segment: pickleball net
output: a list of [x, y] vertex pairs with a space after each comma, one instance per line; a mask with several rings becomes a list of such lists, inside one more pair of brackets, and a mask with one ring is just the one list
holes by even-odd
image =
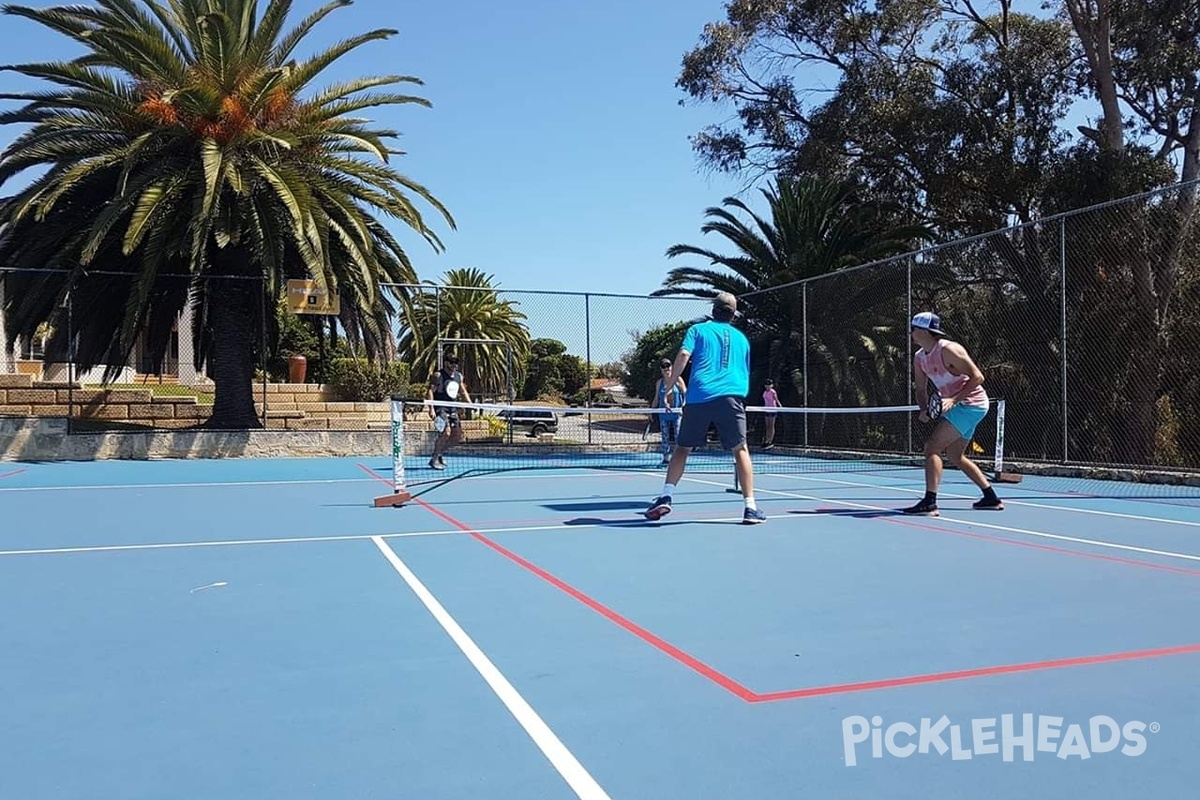
[[[661, 423], [677, 410], [618, 407], [572, 407], [532, 404], [463, 403], [391, 398], [393, 494], [376, 498], [376, 506], [396, 506], [448, 482], [497, 473], [528, 470], [597, 470], [663, 473], [674, 444], [671, 427]], [[872, 472], [921, 469], [923, 461], [921, 449], [931, 427], [919, 421], [916, 405], [857, 408], [747, 408], [747, 437], [756, 474], [806, 474]], [[1003, 438], [1004, 402], [996, 401], [968, 447], [968, 456], [997, 477], [1004, 475]], [[724, 449], [712, 428], [705, 444], [692, 450], [687, 465], [687, 475], [722, 475], [736, 488], [733, 454]], [[461, 438], [434, 457], [435, 446], [449, 413], [455, 416]], [[774, 420], [773, 440], [767, 448], [768, 419]]]

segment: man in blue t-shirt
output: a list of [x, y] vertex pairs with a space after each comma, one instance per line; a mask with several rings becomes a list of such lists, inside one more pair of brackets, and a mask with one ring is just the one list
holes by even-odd
[[744, 399], [749, 392], [750, 348], [746, 336], [732, 325], [737, 312], [736, 297], [723, 291], [714, 298], [711, 319], [693, 325], [688, 329], [670, 372], [662, 378], [668, 386], [681, 374], [690, 360], [692, 364], [687, 397], [675, 449], [669, 465], [662, 494], [643, 515], [656, 521], [670, 512], [674, 488], [683, 475], [690, 450], [705, 444], [709, 426], [715, 426], [723, 448], [733, 451], [737, 478], [745, 500], [743, 524], [755, 524], [766, 520], [765, 514], [757, 508], [753, 494], [752, 466], [747, 445]]

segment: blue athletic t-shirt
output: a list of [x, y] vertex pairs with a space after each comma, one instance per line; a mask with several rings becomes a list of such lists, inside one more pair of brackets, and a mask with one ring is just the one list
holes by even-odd
[[691, 354], [691, 369], [688, 390], [688, 403], [699, 403], [725, 396], [745, 398], [749, 390], [749, 368], [750, 349], [749, 342], [743, 333], [728, 323], [709, 320], [692, 326], [687, 330], [681, 348]]

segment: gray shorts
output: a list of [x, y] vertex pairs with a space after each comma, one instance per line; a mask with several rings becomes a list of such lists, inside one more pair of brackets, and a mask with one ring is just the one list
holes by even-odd
[[678, 446], [688, 448], [700, 447], [706, 444], [708, 430], [711, 424], [716, 427], [722, 446], [729, 450], [746, 443], [746, 417], [743, 403], [738, 397], [727, 396], [700, 403], [687, 403], [683, 409], [682, 419], [676, 441]]

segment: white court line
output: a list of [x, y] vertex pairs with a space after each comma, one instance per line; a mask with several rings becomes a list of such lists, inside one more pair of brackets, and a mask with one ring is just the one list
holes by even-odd
[[[11, 556], [48, 555], [219, 547], [288, 544], [315, 542], [361, 541], [378, 537], [383, 539], [442, 536], [463, 536], [468, 535], [459, 528], [422, 531], [380, 534], [361, 534], [233, 540], [222, 540], [116, 545], [95, 545], [71, 547], [7, 550], [0, 550], [0, 557]], [[497, 534], [546, 531], [574, 531], [613, 527], [613, 521], [602, 523], [589, 523], [568, 525], [562, 522], [553, 524], [474, 529], [479, 534]], [[701, 523], [740, 522], [741, 516], [686, 520]], [[626, 526], [631, 527], [637, 523], [652, 524], [643, 518], [630, 517]]]
[[433, 595], [381, 537], [373, 537], [376, 546], [479, 673], [578, 797], [587, 800], [609, 800], [609, 796], [561, 741]]
[[[331, 479], [305, 479], [283, 480], [171, 483], [125, 484], [107, 484], [0, 487], [0, 492], [33, 492], [79, 490], [159, 489], [166, 488], [242, 487], [363, 483], [377, 482], [377, 478], [365, 477], [359, 478]], [[471, 476], [464, 479], [472, 482], [510, 480], [529, 480], [528, 469], [519, 476]], [[636, 476], [648, 474], [660, 477], [662, 473], [648, 471], [619, 471], [604, 469], [609, 475]], [[593, 476], [594, 472], [586, 474], [560, 475], [538, 475], [536, 480], [557, 479], [577, 479]], [[417, 486], [449, 480], [454, 474], [422, 480]], [[587, 469], [580, 467], [555, 467], [554, 469]], [[515, 473], [519, 468], [512, 469]]]
[[362, 478], [332, 479], [306, 479], [284, 480], [176, 483], [85, 485], [22, 486], [0, 488], [0, 492], [27, 492], [81, 490], [148, 489], [167, 488], [187, 488], [255, 486], [328, 484], [355, 483], [374, 482], [372, 478], [364, 477]]
[[[1110, 542], [1056, 534], [1032, 530], [957, 519], [952, 517], [938, 516], [940, 517], [917, 517], [916, 519], [931, 522], [938, 522], [969, 527], [976, 527], [1002, 531], [1041, 538], [1056, 540], [1177, 559], [1200, 562], [1200, 555], [1184, 554]], [[871, 510], [886, 511], [896, 511], [891, 508], [797, 493], [762, 489], [755, 486], [755, 495], [761, 493]], [[726, 485], [694, 478], [686, 478], [682, 479], [703, 484], [718, 486]], [[976, 514], [998, 513], [981, 511]]]
[[[122, 545], [104, 545], [0, 551], [0, 556], [45, 555], [110, 552], [199, 548], [316, 542], [367, 540], [374, 536], [369, 534], [357, 535], [300, 537], [247, 540], [230, 540], [154, 543]], [[389, 536], [416, 536], [449, 534], [457, 531], [447, 531], [406, 534], [389, 534]]]
[[[1005, 504], [1015, 505], [1075, 513], [1087, 514], [1192, 527], [1200, 527], [1200, 522], [1099, 510], [1059, 506], [1020, 500], [1003, 499]], [[785, 474], [774, 476], [792, 479], [884, 490], [922, 496], [925, 491], [881, 484], [847, 481], [824, 478], [810, 478], [800, 475]], [[969, 495], [938, 491], [940, 496], [970, 499], [975, 495]]]

